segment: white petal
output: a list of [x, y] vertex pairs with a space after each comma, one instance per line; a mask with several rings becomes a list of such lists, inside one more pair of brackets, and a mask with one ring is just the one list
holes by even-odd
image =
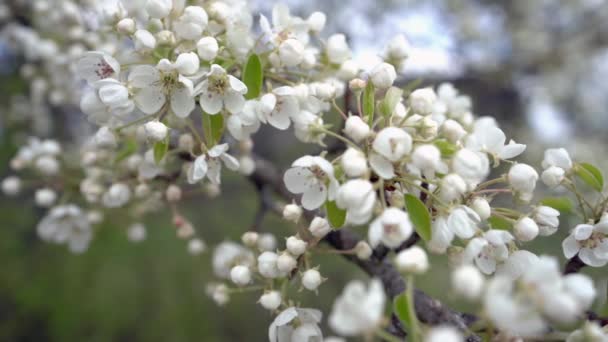
[[311, 172], [308, 168], [300, 167], [292, 167], [285, 172], [283, 180], [288, 190], [294, 194], [298, 194], [302, 193], [309, 188], [308, 182], [313, 176]]
[[599, 258], [595, 255], [591, 249], [587, 248], [582, 248], [579, 252], [578, 256], [581, 260], [582, 261], [586, 264], [593, 267], [601, 267], [607, 264], [608, 263], [608, 259], [603, 259]]
[[224, 97], [224, 104], [227, 110], [231, 113], [235, 114], [240, 112], [243, 108], [245, 104], [245, 99], [243, 95], [237, 92], [233, 91], [227, 91]]
[[482, 255], [475, 259], [475, 263], [482, 273], [489, 275], [493, 273], [496, 269], [496, 262], [493, 258], [483, 255]]
[[214, 92], [204, 92], [200, 97], [200, 104], [203, 110], [208, 114], [213, 115], [219, 113], [222, 108], [223, 104], [222, 96]]
[[235, 77], [231, 75], [228, 75], [228, 77], [231, 89], [236, 92], [241, 94], [242, 95], [246, 94], [248, 91], [247, 86], [241, 81]]
[[378, 218], [371, 223], [368, 232], [368, 239], [370, 243], [371, 246], [375, 248], [381, 241], [381, 240], [383, 236], [383, 229], [382, 224], [380, 218]]
[[577, 241], [574, 237], [573, 235], [569, 235], [562, 243], [562, 246], [565, 257], [569, 259], [573, 257], [579, 252], [580, 248], [580, 247]]
[[239, 169], [240, 165], [239, 161], [234, 157], [226, 153], [225, 153], [220, 156], [220, 158], [224, 163], [229, 170], [235, 171]]
[[207, 154], [211, 157], [214, 158], [216, 158], [228, 151], [229, 147], [230, 146], [226, 143], [222, 144], [219, 144], [213, 147], [209, 150]]
[[208, 179], [214, 184], [220, 185], [221, 181], [221, 163], [216, 159], [211, 159], [208, 161], [209, 169], [207, 175]]
[[189, 180], [190, 183], [194, 183], [199, 181], [204, 178], [208, 170], [208, 166], [205, 155], [200, 155], [202, 156], [197, 157], [192, 165]]
[[149, 65], [141, 65], [133, 68], [128, 77], [128, 81], [133, 87], [140, 88], [145, 88], [155, 84], [160, 81], [160, 75], [159, 71], [155, 68]]
[[575, 227], [573, 233], [575, 239], [579, 241], [586, 240], [590, 237], [593, 232], [594, 227], [592, 225], [586, 224], [580, 224]]
[[395, 177], [394, 168], [392, 164], [389, 160], [378, 154], [374, 153], [370, 153], [369, 157], [369, 161], [370, 165], [375, 172], [383, 179], [390, 179]]
[[143, 112], [147, 114], [152, 114], [158, 112], [165, 103], [166, 99], [165, 95], [160, 88], [156, 87], [148, 87], [146, 88], [142, 88], [138, 91], [134, 97], [134, 100], [138, 108]]
[[291, 123], [289, 115], [287, 112], [279, 112], [275, 110], [273, 110], [268, 114], [267, 119], [269, 124], [276, 128], [280, 130], [283, 130], [288, 129]]
[[327, 195], [327, 190], [325, 185], [317, 183], [308, 188], [303, 194], [301, 201], [303, 208], [309, 210], [313, 210], [318, 208], [326, 201]]
[[190, 113], [194, 110], [195, 106], [195, 102], [194, 98], [191, 93], [188, 89], [183, 87], [179, 87], [172, 92], [171, 97], [171, 108], [175, 115], [181, 118], [184, 118], [190, 115]]
[[510, 159], [515, 157], [519, 155], [525, 151], [526, 147], [526, 145], [522, 144], [518, 144], [513, 141], [512, 140], [509, 144], [503, 147], [498, 155], [499, 159]]
[[231, 135], [237, 140], [243, 140], [245, 137], [243, 130], [243, 125], [239, 116], [235, 115], [230, 115], [232, 116], [229, 116], [226, 122], [226, 126]]

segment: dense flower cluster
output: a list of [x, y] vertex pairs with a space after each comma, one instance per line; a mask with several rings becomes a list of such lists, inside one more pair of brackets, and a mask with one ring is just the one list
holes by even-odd
[[[140, 220], [149, 212], [170, 207], [178, 238], [188, 240], [188, 252], [197, 255], [207, 248], [191, 222], [178, 212], [184, 194], [202, 190], [211, 197], [219, 194], [225, 169], [247, 176], [257, 171], [252, 136], [264, 125], [292, 132], [301, 142], [318, 145], [328, 151], [298, 157], [282, 175], [283, 184], [296, 200], [281, 207], [284, 220], [299, 230], [286, 236], [284, 245], [271, 233], [244, 232], [241, 243], [224, 242], [214, 248], [212, 266], [219, 281], [208, 286], [208, 294], [220, 305], [226, 304], [234, 292], [255, 292], [261, 306], [277, 315], [269, 327], [269, 341], [322, 341], [321, 311], [296, 305], [288, 290], [291, 286], [314, 292], [322, 290], [326, 277], [319, 266], [310, 265], [310, 256], [329, 233], [343, 226], [363, 226], [366, 238], [344, 253], [361, 263], [376, 257], [375, 250], [389, 249], [388, 258], [413, 286], [415, 276], [433, 269], [426, 251], [446, 256], [454, 267], [450, 277], [454, 293], [478, 305], [488, 325], [511, 337], [538, 337], [562, 326], [576, 326], [593, 303], [597, 292], [590, 277], [579, 274], [561, 276], [556, 258], [532, 254], [529, 242], [558, 232], [560, 213], [576, 209], [583, 219], [563, 242], [564, 255], [596, 268], [608, 263], [606, 199], [594, 201], [579, 189], [582, 180], [596, 196], [603, 188], [602, 173], [590, 164], [573, 162], [565, 149], [547, 149], [541, 168], [511, 160], [525, 152], [526, 146], [509, 139], [492, 118], [474, 116], [471, 100], [447, 83], [419, 89], [399, 88], [397, 70], [407, 60], [409, 46], [403, 36], [392, 40], [385, 51], [385, 61], [365, 71], [355, 62], [344, 35], [321, 36], [326, 17], [318, 11], [305, 18], [292, 15], [284, 5], [274, 7], [271, 18], [253, 16], [244, 1], [211, 1], [147, 0], [142, 10], [128, 11], [120, 4], [99, 22], [95, 32], [104, 32], [105, 41], [96, 41], [72, 53], [79, 58], [63, 61], [68, 70], [62, 77], [78, 77], [84, 89], [71, 98], [50, 97], [78, 104], [87, 119], [99, 127], [74, 154], [67, 154], [57, 141], [33, 138], [20, 149], [10, 164], [14, 172], [36, 180], [36, 204], [49, 210], [38, 226], [38, 235], [45, 241], [67, 244], [73, 252], [85, 252], [105, 214], [126, 207], [134, 219], [125, 226], [127, 238], [136, 243], [145, 239], [146, 231]], [[340, 336], [385, 336], [387, 295], [381, 279], [372, 279], [367, 286], [357, 279], [347, 284], [328, 317], [329, 327]], [[537, 183], [540, 179], [549, 189], [565, 190], [574, 193], [579, 209], [567, 208], [569, 199], [538, 199]], [[426, 330], [427, 341], [459, 341], [467, 331], [441, 326]], [[14, 197], [27, 187], [16, 175], [2, 181], [2, 192]], [[415, 318], [408, 322], [414, 341], [423, 336]], [[607, 337], [590, 323], [572, 336], [590, 333]], [[50, 48], [40, 58], [57, 59], [56, 48]], [[328, 125], [330, 115], [341, 120], [339, 127]], [[515, 205], [503, 207], [509, 196]], [[343, 149], [327, 148], [337, 142]]]

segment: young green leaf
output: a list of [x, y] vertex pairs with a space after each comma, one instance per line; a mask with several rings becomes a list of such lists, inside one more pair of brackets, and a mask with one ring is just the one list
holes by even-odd
[[548, 197], [543, 199], [539, 202], [539, 203], [545, 206], [547, 206], [555, 209], [561, 212], [569, 212], [573, 209], [573, 205], [571, 201], [568, 197]]
[[434, 141], [434, 145], [440, 150], [442, 156], [448, 158], [446, 157], [451, 157], [458, 149], [458, 147], [454, 144], [444, 139], [441, 139]]
[[345, 222], [346, 215], [346, 211], [338, 207], [334, 201], [327, 201], [325, 207], [326, 207], [327, 217], [329, 222], [333, 228], [337, 229], [343, 226]]
[[405, 194], [405, 204], [411, 221], [416, 231], [423, 240], [427, 242], [431, 240], [431, 217], [429, 212], [426, 206], [419, 198], [415, 196], [410, 194]]
[[221, 114], [211, 115], [203, 112], [203, 122], [205, 138], [209, 146], [213, 146], [217, 144], [220, 140], [222, 136], [224, 128], [224, 119]]
[[407, 297], [405, 292], [394, 298], [393, 308], [394, 312], [402, 323], [407, 327], [412, 327], [412, 318], [410, 315], [410, 304]]
[[263, 71], [261, 61], [257, 54], [252, 54], [248, 59], [243, 71], [243, 81], [247, 87], [249, 92], [245, 95], [246, 99], [250, 99], [257, 98], [260, 94], [262, 90], [263, 80]]
[[385, 96], [380, 105], [380, 110], [383, 115], [388, 118], [393, 112], [395, 108], [401, 99], [403, 92], [404, 91], [396, 87], [390, 87], [386, 93]]
[[504, 230], [510, 230], [513, 226], [511, 222], [506, 219], [502, 217], [496, 216], [490, 216], [492, 217], [488, 218], [488, 222], [493, 229]]
[[163, 140], [165, 141], [160, 141], [155, 143], [153, 148], [154, 158], [156, 164], [159, 164], [165, 156], [168, 150], [169, 144], [168, 140]]
[[365, 89], [363, 94], [362, 105], [363, 114], [368, 117], [368, 123], [371, 127], [372, 123], [373, 125], [375, 106], [375, 90], [374, 86], [371, 81], [368, 81]]
[[137, 141], [133, 139], [129, 139], [131, 140], [126, 140], [124, 144], [120, 150], [117, 154], [115, 158], [114, 163], [117, 164], [124, 160], [130, 156], [137, 151], [138, 147]]
[[578, 177], [582, 180], [588, 185], [600, 192], [602, 191], [604, 184], [604, 180], [602, 174], [600, 170], [594, 166], [588, 163], [580, 163], [575, 166], [575, 171]]

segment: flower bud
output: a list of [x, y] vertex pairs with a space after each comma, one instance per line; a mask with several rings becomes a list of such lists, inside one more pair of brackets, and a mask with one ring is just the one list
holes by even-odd
[[140, 29], [135, 32], [133, 37], [136, 50], [140, 51], [149, 50], [153, 50], [156, 46], [156, 39], [149, 31]]
[[301, 63], [303, 59], [304, 49], [304, 45], [298, 40], [293, 38], [289, 38], [281, 43], [278, 49], [279, 57], [283, 65], [288, 67], [295, 66]]
[[258, 263], [258, 271], [263, 277], [271, 279], [275, 278], [279, 276], [279, 271], [277, 267], [277, 262], [278, 256], [275, 252], [266, 251], [261, 254], [257, 259]]
[[466, 299], [471, 301], [478, 299], [481, 295], [484, 287], [485, 279], [483, 276], [475, 266], [467, 264], [459, 267], [451, 273], [451, 280], [452, 286], [455, 292]]
[[450, 119], [444, 121], [441, 128], [441, 131], [450, 142], [455, 143], [465, 136], [466, 136], [467, 132], [462, 126], [461, 124], [454, 120]]
[[565, 170], [559, 167], [555, 166], [551, 166], [544, 170], [541, 175], [541, 179], [545, 185], [550, 188], [554, 188], [561, 184], [565, 177]]
[[357, 116], [350, 116], [346, 121], [344, 131], [346, 135], [353, 139], [357, 143], [361, 141], [369, 136], [371, 132], [369, 125], [363, 121], [361, 117]]
[[242, 265], [237, 265], [231, 269], [230, 274], [232, 282], [236, 284], [236, 285], [243, 286], [248, 284], [251, 280], [251, 273], [250, 269], [246, 266]]
[[298, 222], [302, 214], [302, 208], [295, 204], [289, 204], [284, 207], [283, 212], [283, 218], [289, 221], [296, 223]]
[[470, 207], [474, 211], [478, 214], [481, 220], [485, 220], [489, 218], [491, 214], [491, 208], [488, 202], [485, 198], [481, 197], [477, 197], [472, 200]]
[[560, 212], [553, 208], [546, 206], [540, 206], [536, 209], [533, 217], [539, 228], [539, 234], [542, 236], [547, 236], [551, 235], [556, 232], [559, 226], [559, 218]]
[[413, 165], [424, 173], [427, 172], [434, 172], [440, 167], [441, 163], [441, 153], [439, 149], [434, 145], [430, 144], [423, 144], [415, 148], [411, 156]]
[[361, 240], [357, 244], [354, 249], [357, 257], [362, 260], [366, 260], [370, 258], [373, 252], [370, 245], [365, 241]]
[[194, 147], [194, 140], [192, 135], [188, 133], [185, 133], [180, 135], [178, 141], [178, 148], [184, 151], [191, 151]]
[[393, 66], [387, 63], [381, 63], [373, 68], [370, 72], [370, 79], [373, 84], [376, 88], [382, 89], [386, 89], [392, 86], [397, 76], [395, 69]]
[[164, 46], [170, 45], [174, 45], [176, 42], [175, 34], [171, 31], [167, 30], [162, 30], [155, 34], [157, 41], [158, 46], [159, 45], [166, 45]]
[[537, 224], [532, 219], [528, 217], [524, 217], [517, 221], [514, 227], [514, 234], [517, 239], [524, 242], [530, 241], [534, 239], [538, 236], [539, 232], [539, 228]]
[[439, 195], [441, 199], [447, 202], [453, 201], [461, 197], [466, 191], [467, 187], [466, 183], [463, 178], [456, 174], [452, 173], [447, 175], [441, 180], [440, 191]]
[[298, 256], [306, 252], [307, 247], [308, 243], [295, 236], [291, 236], [287, 238], [286, 245], [287, 249], [292, 255], [297, 256]]
[[366, 86], [366, 81], [363, 80], [359, 78], [354, 78], [356, 79], [352, 79], [349, 83], [349, 87], [353, 92], [362, 91]]
[[146, 239], [146, 229], [144, 225], [140, 223], [136, 223], [132, 225], [127, 229], [127, 237], [129, 241], [134, 242], [140, 242]]
[[168, 131], [168, 127], [163, 123], [159, 121], [150, 121], [143, 125], [145, 133], [147, 139], [153, 142], [157, 142], [162, 141], [167, 137]]
[[512, 188], [516, 191], [526, 194], [530, 194], [534, 191], [538, 177], [538, 173], [530, 166], [526, 164], [520, 163], [512, 166], [508, 174], [508, 180]]
[[36, 169], [40, 172], [45, 175], [54, 175], [58, 173], [60, 166], [58, 160], [51, 156], [42, 156], [36, 160], [35, 165]]
[[200, 61], [198, 55], [193, 52], [183, 53], [179, 54], [174, 64], [180, 74], [188, 76], [195, 74], [199, 69], [200, 65]]
[[116, 28], [118, 32], [123, 34], [130, 35], [134, 33], [136, 28], [135, 22], [133, 19], [129, 18], [124, 18], [117, 23]]
[[450, 326], [435, 326], [428, 331], [426, 338], [425, 336], [424, 342], [463, 342], [464, 339], [461, 333], [456, 329]]
[[150, 17], [160, 19], [167, 17], [170, 13], [172, 9], [172, 0], [149, 0], [146, 2], [145, 9]]
[[107, 127], [103, 125], [96, 133], [94, 139], [96, 145], [100, 148], [115, 148], [117, 145], [117, 141], [115, 136], [113, 132]]
[[103, 198], [103, 203], [105, 207], [110, 208], [115, 208], [120, 207], [124, 205], [129, 201], [131, 196], [131, 192], [129, 186], [123, 183], [115, 183], [104, 193]]
[[21, 181], [18, 177], [14, 176], [9, 176], [2, 181], [2, 186], [1, 184], [2, 192], [7, 196], [13, 196], [18, 195], [21, 189]]
[[167, 187], [165, 194], [166, 200], [171, 203], [174, 203], [180, 201], [182, 196], [182, 191], [180, 187], [176, 185], [172, 184]]
[[335, 64], [341, 64], [347, 60], [351, 57], [351, 51], [346, 41], [346, 37], [342, 34], [334, 34], [328, 38], [327, 45], [327, 55], [330, 63]]
[[316, 11], [311, 14], [306, 21], [308, 25], [310, 30], [314, 32], [318, 32], [322, 31], [325, 26], [326, 22], [326, 16], [323, 12]]
[[260, 251], [271, 251], [276, 249], [277, 244], [276, 239], [274, 235], [269, 233], [265, 233], [259, 235], [257, 243], [257, 246]]
[[297, 264], [297, 260], [291, 254], [287, 252], [283, 252], [283, 253], [279, 255], [276, 262], [278, 270], [284, 274], [288, 274], [289, 273], [294, 269], [296, 268]]
[[221, 285], [213, 286], [213, 287], [211, 291], [211, 295], [212, 299], [216, 302], [216, 304], [221, 306], [226, 304], [230, 299], [230, 298], [227, 286], [224, 284], [219, 284]]
[[249, 231], [251, 232], [246, 232], [242, 235], [241, 240], [245, 246], [249, 247], [253, 247], [256, 246], [258, 241], [259, 235], [257, 232], [255, 232]]
[[143, 183], [142, 184], [138, 184], [135, 189], [135, 196], [138, 198], [142, 198], [147, 197], [150, 193], [150, 188], [147, 184]]
[[35, 196], [35, 201], [38, 206], [47, 208], [51, 206], [55, 203], [57, 197], [56, 192], [51, 189], [45, 188], [36, 191]]
[[328, 221], [324, 218], [316, 216], [317, 217], [314, 217], [310, 224], [309, 228], [308, 228], [312, 235], [317, 238], [322, 238], [328, 234], [331, 230], [331, 228]]
[[262, 306], [263, 307], [268, 310], [276, 310], [280, 305], [282, 301], [281, 295], [279, 291], [271, 291], [265, 293], [260, 297], [259, 302]]
[[415, 90], [410, 94], [409, 99], [410, 106], [415, 114], [424, 115], [428, 115], [433, 113], [434, 106], [437, 100], [437, 97], [434, 90], [429, 87]]
[[216, 58], [219, 50], [219, 47], [217, 41], [214, 37], [208, 36], [209, 37], [204, 37], [200, 39], [197, 43], [197, 51], [200, 58], [205, 61], [211, 61]]
[[395, 259], [395, 264], [398, 270], [402, 272], [418, 274], [424, 273], [428, 270], [429, 266], [428, 257], [425, 251], [421, 247], [417, 246], [413, 246], [409, 248], [398, 253]]
[[360, 177], [364, 175], [368, 170], [367, 164], [367, 160], [362, 152], [353, 148], [348, 148], [344, 153], [340, 161], [343, 169], [346, 175], [350, 177]]
[[409, 43], [404, 35], [401, 34], [394, 37], [390, 41], [386, 48], [386, 57], [391, 60], [401, 61], [409, 56], [411, 48]]
[[316, 291], [323, 281], [323, 280], [320, 273], [315, 269], [310, 269], [306, 271], [305, 271], [303, 275], [302, 276], [302, 285], [307, 289], [311, 291]]
[[189, 240], [188, 247], [188, 252], [192, 255], [198, 255], [204, 252], [206, 248], [206, 247], [203, 241], [197, 238], [196, 238]]

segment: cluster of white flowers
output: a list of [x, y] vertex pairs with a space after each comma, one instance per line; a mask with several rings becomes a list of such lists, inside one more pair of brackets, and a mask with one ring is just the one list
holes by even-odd
[[[299, 229], [286, 237], [284, 248], [272, 233], [244, 232], [241, 243], [223, 242], [214, 248], [212, 266], [220, 282], [208, 286], [209, 295], [221, 306], [229, 302], [232, 292], [258, 292], [260, 305], [277, 315], [269, 330], [269, 341], [321, 341], [322, 312], [296, 305], [287, 289], [291, 285], [317, 293], [327, 279], [309, 260], [324, 238], [343, 225], [362, 226], [367, 239], [342, 252], [362, 264], [386, 249], [396, 269], [411, 278], [433, 269], [426, 251], [448, 256], [454, 268], [450, 280], [455, 294], [478, 304], [499, 331], [514, 337], [539, 337], [557, 324], [573, 323], [592, 305], [596, 293], [591, 278], [578, 274], [562, 276], [555, 258], [539, 257], [527, 250], [529, 242], [558, 232], [560, 214], [565, 200], [535, 198], [539, 178], [550, 188], [559, 187], [574, 193], [583, 220], [562, 243], [565, 256], [598, 268], [608, 263], [608, 217], [605, 199], [591, 204], [577, 186], [582, 181], [599, 193], [604, 185], [601, 172], [591, 165], [574, 163], [565, 149], [547, 149], [540, 176], [533, 166], [513, 161], [527, 146], [510, 140], [491, 117], [474, 117], [471, 100], [448, 83], [409, 91], [399, 88], [397, 71], [407, 58], [409, 45], [403, 36], [391, 40], [383, 54], [384, 61], [365, 72], [356, 64], [344, 35], [321, 36], [326, 17], [318, 11], [305, 18], [292, 15], [284, 5], [275, 5], [270, 20], [261, 14], [258, 25], [244, 0], [204, 1], [148, 0], [140, 9], [128, 10], [120, 4], [97, 24], [104, 35], [77, 51], [78, 59], [65, 60], [70, 76], [81, 79], [84, 92], [74, 92], [83, 114], [99, 128], [82, 145], [64, 150], [55, 140], [30, 139], [10, 162], [11, 169], [24, 175], [4, 178], [1, 191], [13, 197], [34, 186], [37, 205], [50, 209], [37, 228], [42, 240], [67, 244], [72, 251], [84, 253], [105, 213], [127, 209], [134, 219], [125, 227], [128, 240], [140, 243], [147, 235], [142, 221], [146, 213], [170, 207], [177, 236], [188, 241], [187, 250], [195, 256], [205, 251], [207, 246], [197, 234], [195, 224], [180, 214], [179, 204], [186, 196], [201, 191], [212, 197], [220, 194], [223, 168], [248, 176], [257, 171], [252, 137], [264, 124], [283, 131], [293, 127], [294, 136], [304, 143], [326, 147], [335, 140], [345, 148], [297, 158], [282, 176], [282, 183], [295, 200], [283, 206], [282, 219]], [[388, 299], [380, 279], [373, 279], [367, 288], [361, 281], [350, 282], [335, 302], [328, 322], [332, 330], [342, 336], [372, 336], [386, 328], [385, 305]], [[428, 330], [427, 341], [461, 341], [463, 335], [447, 326]], [[47, 60], [57, 59], [58, 47], [43, 47], [31, 53]], [[327, 116], [341, 119], [340, 126], [332, 130]], [[32, 187], [26, 180], [30, 170], [39, 181]], [[337, 105], [347, 93], [355, 105]], [[503, 207], [510, 196], [515, 206]]]

